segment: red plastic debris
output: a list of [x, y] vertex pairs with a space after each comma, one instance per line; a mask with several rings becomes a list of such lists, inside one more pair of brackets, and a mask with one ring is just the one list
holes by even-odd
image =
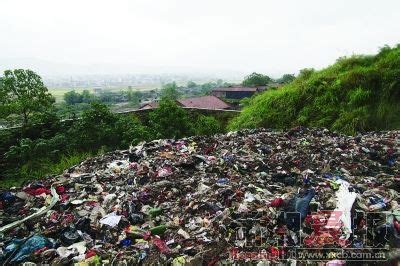
[[25, 188], [23, 191], [28, 194], [33, 196], [37, 196], [43, 194], [50, 194], [51, 192], [50, 190], [42, 187], [42, 188], [33, 189], [33, 188], [27, 187], [29, 188]]
[[155, 237], [152, 237], [152, 241], [153, 243], [161, 253], [166, 254], [170, 253], [170, 250], [164, 241], [159, 238]]
[[89, 250], [85, 255], [85, 259], [87, 259], [96, 255], [97, 255], [95, 251], [93, 250]]
[[400, 223], [396, 220], [394, 220], [394, 228], [398, 231], [396, 232], [400, 232]]
[[35, 251], [34, 252], [35, 255], [40, 254], [45, 251], [48, 250], [48, 247], [44, 247], [39, 249], [38, 249]]
[[270, 204], [271, 207], [279, 207], [284, 205], [284, 200], [281, 198], [277, 198], [273, 200], [272, 200]]
[[70, 198], [69, 195], [65, 194], [60, 195], [60, 198], [61, 202], [65, 202]]
[[56, 192], [59, 194], [63, 194], [65, 191], [65, 187], [63, 186], [57, 186], [56, 188]]

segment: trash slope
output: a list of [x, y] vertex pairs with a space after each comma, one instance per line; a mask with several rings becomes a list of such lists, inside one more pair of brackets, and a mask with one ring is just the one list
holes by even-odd
[[[101, 263], [108, 264], [125, 261], [129, 264], [153, 264], [157, 262], [175, 265], [225, 262], [230, 263], [236, 260], [269, 258], [269, 260], [306, 259], [294, 254], [295, 246], [310, 253], [326, 253], [344, 250], [349, 253], [370, 252], [370, 247], [379, 247], [388, 259], [396, 257], [393, 253], [400, 245], [400, 212], [399, 203], [400, 176], [399, 167], [400, 131], [370, 133], [351, 137], [320, 129], [307, 129], [299, 127], [286, 132], [277, 132], [260, 129], [247, 130], [209, 137], [194, 137], [178, 140], [159, 140], [143, 144], [124, 151], [118, 151], [87, 160], [57, 176], [28, 184], [24, 187], [1, 192], [0, 197], [2, 252], [0, 256], [0, 263], [17, 263], [28, 261], [39, 263]], [[374, 216], [367, 216], [367, 212], [375, 212]]]

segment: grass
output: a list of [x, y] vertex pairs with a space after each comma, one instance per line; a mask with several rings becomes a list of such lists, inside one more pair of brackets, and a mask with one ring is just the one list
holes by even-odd
[[377, 55], [371, 56], [361, 55], [338, 59], [336, 63], [324, 69], [317, 71], [310, 69], [303, 70], [293, 82], [280, 89], [267, 91], [250, 99], [240, 115], [232, 120], [229, 125], [229, 129], [234, 130], [242, 128], [269, 127], [268, 128], [284, 129], [299, 125], [315, 127], [323, 127], [349, 134], [355, 134], [362, 131], [398, 129], [400, 125], [400, 79], [400, 45], [394, 48], [384, 47]]

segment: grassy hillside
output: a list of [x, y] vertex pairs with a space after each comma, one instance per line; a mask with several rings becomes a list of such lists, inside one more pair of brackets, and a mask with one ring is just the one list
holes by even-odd
[[291, 83], [280, 89], [267, 91], [251, 99], [241, 114], [230, 122], [229, 129], [264, 127], [280, 129], [300, 125], [320, 127], [325, 127], [349, 134], [353, 134], [358, 131], [400, 128], [400, 44], [393, 48], [385, 46], [377, 55], [361, 55], [338, 59], [336, 63], [320, 71], [309, 69], [302, 70], [298, 77]]

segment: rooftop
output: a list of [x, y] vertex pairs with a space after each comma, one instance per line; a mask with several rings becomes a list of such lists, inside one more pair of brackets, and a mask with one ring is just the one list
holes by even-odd
[[238, 92], [255, 92], [259, 91], [264, 90], [265, 87], [242, 87], [238, 86], [236, 87], [222, 87], [213, 89], [213, 91], [218, 92], [228, 92], [226, 91], [233, 92], [231, 91]]
[[[202, 97], [197, 97], [182, 99], [178, 99], [176, 102], [183, 107], [191, 108], [212, 109], [229, 109], [230, 107], [231, 106], [222, 100], [214, 96], [200, 96]], [[158, 107], [160, 103], [156, 102], [146, 102], [148, 103], [143, 103], [139, 109], [143, 110], [144, 109], [153, 109]]]
[[200, 96], [202, 97], [197, 97], [177, 100], [178, 104], [179, 103], [185, 107], [197, 108], [210, 109], [227, 109], [231, 107], [225, 102], [218, 98], [214, 96]]
[[143, 103], [140, 107], [139, 109], [153, 109], [158, 107], [159, 105], [159, 103], [157, 102], [146, 102], [148, 103]]

